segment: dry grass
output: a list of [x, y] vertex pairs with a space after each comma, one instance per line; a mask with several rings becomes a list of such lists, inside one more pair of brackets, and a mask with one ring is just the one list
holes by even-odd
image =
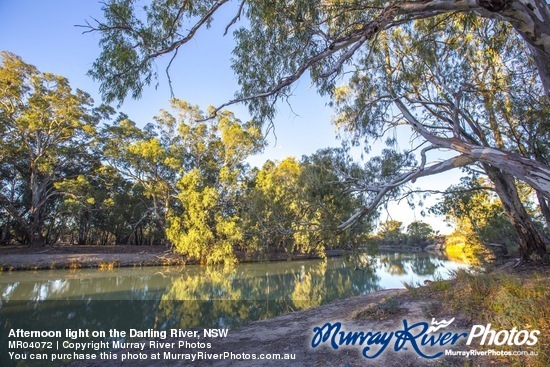
[[537, 352], [538, 356], [524, 356], [492, 357], [487, 365], [524, 366], [542, 367], [550, 366], [550, 306], [550, 277], [535, 270], [526, 274], [494, 272], [487, 274], [476, 274], [462, 270], [457, 272], [453, 281], [436, 281], [429, 283], [427, 287], [413, 288], [409, 285], [409, 295], [415, 298], [431, 299], [430, 308], [424, 310], [425, 314], [436, 315], [440, 312], [461, 314], [472, 324], [491, 324], [492, 330], [511, 330], [514, 326], [519, 330], [540, 330], [538, 342], [534, 347], [513, 347], [507, 346], [501, 347], [491, 346], [486, 349], [519, 350], [527, 350]]
[[98, 262], [97, 267], [100, 270], [112, 270], [115, 268], [120, 266], [120, 262], [117, 260], [109, 262]]
[[399, 296], [394, 296], [392, 297], [386, 298], [380, 302], [376, 303], [372, 303], [368, 305], [362, 310], [353, 316], [353, 319], [382, 320], [390, 319], [396, 316], [405, 312], [406, 310], [400, 307], [400, 303]]

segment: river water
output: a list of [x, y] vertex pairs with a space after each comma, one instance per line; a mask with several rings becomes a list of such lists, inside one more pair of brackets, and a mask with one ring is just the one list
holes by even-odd
[[[212, 327], [233, 328], [253, 321], [314, 307], [333, 301], [388, 288], [404, 288], [404, 282], [417, 285], [427, 279], [448, 278], [453, 271], [467, 266], [434, 254], [385, 252], [372, 255], [363, 253], [350, 258], [330, 258], [325, 261], [319, 260], [242, 264], [231, 268], [211, 268], [198, 266], [125, 268], [110, 270], [91, 269], [11, 272], [0, 274], [0, 317], [2, 340], [14, 327], [29, 330], [63, 330], [70, 329], [108, 330], [114, 328], [121, 330], [137, 329], [137, 330], [178, 328], [183, 329]], [[3, 342], [0, 348], [0, 356], [6, 352]]]
[[14, 301], [39, 301], [78, 300], [82, 301], [147, 300], [233, 300], [296, 301], [296, 308], [313, 306], [381, 289], [403, 288], [405, 283], [422, 283], [425, 279], [447, 278], [452, 271], [465, 266], [435, 254], [425, 253], [410, 253], [384, 252], [371, 255], [363, 253], [353, 258], [330, 258], [326, 261], [316, 260], [240, 264], [232, 268], [211, 268], [200, 266], [119, 268], [112, 270], [89, 269], [11, 272], [0, 274], [0, 301], [4, 304]]

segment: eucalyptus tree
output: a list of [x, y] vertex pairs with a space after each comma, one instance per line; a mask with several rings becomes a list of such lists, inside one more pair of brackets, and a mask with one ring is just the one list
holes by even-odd
[[245, 232], [250, 243], [251, 250], [270, 251], [285, 251], [290, 257], [294, 252], [303, 253], [315, 253], [324, 256], [324, 250], [332, 248], [346, 248], [363, 242], [371, 228], [371, 218], [364, 218], [347, 231], [338, 231], [338, 225], [363, 204], [363, 197], [349, 191], [348, 186], [342, 178], [353, 172], [357, 176], [362, 172], [358, 164], [348, 161], [344, 149], [327, 148], [320, 150], [309, 156], [305, 156], [300, 160], [290, 157], [278, 162], [268, 161], [252, 176], [248, 193], [245, 215], [246, 221]]
[[283, 251], [292, 254], [300, 246], [295, 240], [295, 234], [308, 224], [304, 216], [305, 206], [301, 196], [302, 188], [299, 183], [302, 168], [299, 162], [294, 158], [287, 158], [280, 162], [267, 161], [255, 174], [250, 185], [252, 187], [248, 194], [246, 217], [247, 223], [246, 227], [248, 239], [250, 243], [250, 250], [263, 252], [274, 251]]
[[[233, 66], [241, 87], [232, 103], [245, 102], [259, 121], [273, 119], [277, 100], [290, 96], [294, 83], [308, 74], [318, 91], [336, 98], [342, 113], [338, 122], [355, 129], [368, 138], [377, 137], [397, 123], [410, 125], [413, 134], [426, 143], [419, 164], [395, 175], [394, 180], [380, 187], [364, 187], [373, 197], [364, 208], [342, 223], [340, 228], [346, 228], [375, 208], [386, 193], [395, 193], [398, 187], [419, 177], [438, 173], [449, 169], [479, 164], [499, 187], [500, 195], [509, 207], [508, 214], [515, 217], [518, 233], [523, 232], [523, 255], [526, 259], [531, 252], [544, 253], [544, 240], [533, 227], [517, 202], [512, 176], [526, 182], [536, 190], [544, 208], [550, 197], [550, 168], [539, 157], [521, 152], [511, 143], [500, 144], [495, 128], [486, 130], [485, 126], [500, 125], [503, 113], [494, 113], [494, 105], [503, 101], [500, 97], [489, 100], [494, 91], [479, 88], [486, 81], [505, 95], [505, 85], [494, 85], [499, 73], [504, 73], [504, 83], [515, 88], [506, 97], [509, 117], [519, 102], [522, 111], [530, 101], [520, 90], [522, 83], [532, 89], [529, 93], [536, 100], [537, 106], [543, 106], [550, 97], [550, 6], [543, 0], [457, 0], [397, 1], [365, 0], [361, 1], [265, 1], [243, 0], [231, 8], [228, 1], [207, 0], [190, 2], [159, 0], [144, 8], [129, 0], [112, 0], [104, 4], [105, 20], [88, 25], [88, 30], [100, 32], [102, 51], [89, 74], [100, 82], [106, 100], [122, 100], [129, 93], [138, 98], [144, 87], [157, 79], [154, 61], [165, 54], [171, 56], [167, 71], [178, 53], [200, 30], [210, 25], [214, 15], [227, 8], [235, 13], [226, 30], [236, 27]], [[457, 152], [456, 157], [434, 164], [428, 164], [425, 152], [443, 148]], [[548, 124], [547, 108], [532, 107], [540, 115], [532, 114], [538, 126]], [[337, 84], [349, 71], [350, 90], [337, 90]], [[476, 116], [473, 106], [483, 106], [484, 116]], [[490, 60], [496, 60], [497, 74]], [[405, 49], [415, 55], [414, 59], [406, 54]], [[241, 26], [236, 26], [241, 18], [245, 18]], [[518, 46], [514, 56], [510, 48]], [[473, 95], [475, 103], [467, 103]], [[506, 59], [513, 55], [513, 64]], [[524, 121], [514, 121], [523, 127]]]
[[165, 242], [165, 226], [159, 227], [158, 220], [154, 211], [151, 198], [147, 195], [145, 187], [136, 182], [129, 179], [109, 165], [100, 165], [86, 175], [81, 174], [72, 179], [66, 180], [55, 185], [58, 190], [63, 193], [63, 197], [55, 215], [63, 220], [57, 225], [63, 234], [61, 239], [67, 242], [85, 245], [129, 244], [137, 245], [148, 244], [159, 244]]
[[169, 211], [174, 205], [176, 191], [176, 183], [183, 171], [183, 162], [184, 156], [178, 147], [178, 137], [175, 128], [170, 120], [158, 117], [159, 124], [149, 124], [140, 129], [127, 115], [122, 114], [111, 124], [104, 126], [100, 133], [100, 147], [105, 163], [116, 170], [124, 179], [129, 181], [133, 186], [132, 192], [139, 196], [148, 209], [141, 212], [141, 217], [133, 221], [136, 228], [151, 220], [156, 226], [158, 231], [163, 232], [166, 227], [167, 218]]
[[366, 237], [372, 229], [372, 219], [378, 215], [377, 210], [372, 210], [367, 216], [356, 221], [345, 231], [341, 230], [341, 225], [351, 214], [356, 212], [366, 204], [365, 195], [356, 192], [353, 188], [357, 182], [375, 179], [370, 174], [369, 170], [362, 166], [351, 158], [347, 149], [343, 148], [324, 148], [308, 156], [303, 156], [301, 162], [302, 172], [299, 184], [302, 188], [302, 199], [306, 208], [308, 208], [308, 220], [318, 224], [318, 231], [310, 231], [307, 236], [315, 243], [322, 243], [326, 249], [335, 247], [344, 248], [351, 246], [364, 244]]
[[20, 58], [8, 52], [2, 52], [0, 70], [0, 154], [1, 158], [0, 197], [0, 207], [6, 217], [22, 231], [25, 241], [33, 246], [46, 244], [45, 223], [55, 221], [53, 214], [57, 201], [64, 194], [55, 186], [61, 183], [93, 169], [97, 162], [90, 149], [89, 145], [95, 133], [95, 126], [98, 121], [109, 115], [110, 110], [102, 107], [94, 108], [90, 96], [81, 90], [72, 91], [67, 78], [39, 71], [33, 66], [26, 63]]
[[[518, 193], [512, 173], [516, 169], [525, 171], [531, 169], [533, 162], [544, 167], [538, 147], [547, 145], [550, 110], [535, 71], [524, 56], [523, 45], [504, 23], [494, 23], [466, 15], [457, 15], [453, 19], [439, 18], [419, 21], [412, 25], [381, 34], [377, 46], [361, 61], [369, 68], [354, 73], [348, 84], [337, 90], [337, 104], [340, 114], [338, 122], [355, 133], [359, 137], [379, 138], [381, 129], [387, 129], [406, 123], [418, 138], [416, 149], [421, 149], [422, 162], [411, 171], [396, 175], [393, 182], [401, 184], [419, 177], [456, 167], [478, 167], [490, 178], [507, 214], [517, 231], [522, 255], [526, 260], [533, 252], [542, 257], [546, 254], [546, 239], [527, 212]], [[425, 166], [428, 152], [448, 147], [459, 154], [441, 163]], [[515, 166], [508, 169], [490, 160], [506, 160], [505, 165]], [[395, 105], [400, 114], [388, 112]], [[539, 197], [545, 197], [545, 192], [538, 188]]]
[[407, 243], [410, 245], [425, 247], [427, 245], [431, 244], [435, 234], [436, 233], [433, 229], [430, 224], [422, 221], [412, 221], [407, 227], [407, 232], [406, 230], [407, 238]]
[[251, 122], [242, 123], [230, 111], [221, 111], [214, 120], [205, 121], [206, 114], [197, 107], [180, 100], [172, 100], [173, 112], [165, 111], [159, 116], [160, 122], [172, 124], [178, 136], [177, 147], [183, 158], [181, 175], [176, 184], [178, 206], [169, 211], [166, 234], [176, 250], [202, 262], [211, 263], [230, 263], [236, 261], [233, 248], [244, 243], [242, 212], [245, 190], [246, 158], [260, 151], [264, 145], [263, 137], [259, 129]]
[[406, 242], [405, 234], [403, 232], [403, 223], [399, 221], [390, 219], [382, 223], [378, 232], [378, 237], [391, 246], [396, 246], [402, 245], [402, 242]]

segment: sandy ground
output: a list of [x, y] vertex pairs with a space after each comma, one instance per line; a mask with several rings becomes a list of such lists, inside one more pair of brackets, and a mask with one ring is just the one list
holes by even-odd
[[91, 247], [85, 246], [59, 246], [36, 249], [19, 247], [6, 247], [0, 248], [0, 266], [4, 271], [17, 270], [24, 270], [80, 268], [90, 268], [106, 266], [140, 266], [171, 265], [185, 264], [185, 260], [182, 256], [171, 253], [163, 246], [95, 246]]
[[[118, 360], [84, 361], [71, 364], [70, 367], [121, 366], [130, 365], [134, 367], [157, 367], [206, 366], [212, 367], [231, 366], [255, 367], [280, 366], [302, 367], [329, 366], [353, 367], [360, 366], [416, 367], [425, 366], [453, 366], [453, 361], [441, 358], [430, 360], [419, 357], [416, 353], [409, 350], [393, 351], [392, 344], [378, 358], [369, 360], [361, 356], [361, 347], [343, 346], [338, 351], [324, 345], [314, 349], [310, 346], [313, 335], [313, 328], [328, 322], [341, 322], [346, 331], [386, 331], [403, 329], [403, 318], [409, 322], [420, 321], [428, 321], [422, 310], [423, 302], [405, 302], [399, 305], [401, 309], [399, 316], [379, 319], [371, 319], [360, 316], [362, 311], [393, 295], [403, 294], [405, 290], [390, 289], [359, 296], [325, 305], [309, 310], [286, 314], [275, 318], [254, 322], [242, 328], [230, 331], [228, 337], [215, 339], [201, 338], [199, 341], [212, 344], [211, 349], [200, 349], [210, 353], [220, 353], [227, 352], [237, 354], [245, 353], [252, 354], [287, 353], [296, 355], [296, 359], [291, 361], [259, 360], [203, 360], [199, 361], [175, 360], [153, 360], [151, 355], [160, 352], [161, 356], [166, 352], [179, 353], [189, 353], [195, 351], [183, 348], [160, 349], [130, 350], [131, 353], [146, 353], [145, 359], [121, 363], [122, 355], [128, 353], [128, 349], [117, 352]], [[455, 320], [454, 333], [457, 327], [466, 326]], [[160, 342], [176, 342], [183, 339], [168, 339]], [[442, 351], [441, 347], [435, 351]]]
[[[191, 264], [197, 263], [190, 260], [181, 255], [172, 253], [170, 249], [163, 246], [63, 246], [56, 245], [42, 248], [32, 248], [20, 246], [6, 246], [0, 247], [0, 271], [31, 270], [54, 269], [141, 266], [163, 266]], [[288, 261], [288, 255], [284, 253], [274, 253], [269, 255], [269, 260], [276, 261]], [[293, 259], [298, 260], [318, 258], [313, 254], [294, 254]], [[253, 262], [259, 260], [247, 255], [237, 253], [240, 262]], [[327, 250], [327, 257], [342, 256], [343, 250]]]

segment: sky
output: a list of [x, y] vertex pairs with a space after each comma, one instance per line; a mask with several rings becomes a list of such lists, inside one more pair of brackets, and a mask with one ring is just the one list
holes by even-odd
[[[99, 34], [83, 33], [85, 29], [76, 26], [102, 18], [101, 4], [94, 0], [0, 0], [0, 49], [14, 53], [43, 72], [48, 72], [68, 78], [72, 87], [81, 89], [89, 93], [97, 103], [101, 102], [99, 84], [86, 75], [99, 52]], [[195, 39], [180, 51], [171, 68], [171, 75], [175, 97], [196, 105], [205, 110], [209, 105], [218, 106], [232, 99], [239, 86], [230, 67], [231, 53], [234, 43], [230, 32], [224, 37], [225, 26], [232, 17], [232, 13], [228, 11], [216, 16], [212, 28], [198, 32]], [[248, 160], [252, 165], [261, 166], [267, 159], [280, 160], [290, 156], [299, 158], [303, 155], [309, 155], [322, 148], [340, 146], [330, 119], [334, 113], [327, 105], [328, 100], [318, 96], [314, 88], [305, 80], [300, 80], [296, 86], [290, 104], [280, 103], [275, 125], [275, 134], [269, 134], [269, 143], [263, 153]], [[160, 110], [169, 108], [170, 89], [164, 73], [167, 58], [158, 62], [159, 85], [146, 88], [139, 100], [126, 99], [117, 110], [125, 113], [140, 126], [153, 122], [153, 118]], [[393, 219], [401, 221], [406, 225], [415, 220], [424, 220], [442, 233], [447, 233], [451, 230], [441, 219], [431, 216], [423, 217], [420, 213], [420, 207], [412, 211], [404, 201], [390, 205], [382, 214], [380, 220]], [[459, 180], [460, 172], [456, 171], [419, 180], [415, 185], [425, 189], [443, 190]], [[246, 108], [240, 104], [228, 107], [242, 120], [246, 121], [249, 117]], [[408, 137], [404, 131], [401, 149], [407, 149]], [[426, 201], [427, 205], [435, 203], [435, 197]]]

